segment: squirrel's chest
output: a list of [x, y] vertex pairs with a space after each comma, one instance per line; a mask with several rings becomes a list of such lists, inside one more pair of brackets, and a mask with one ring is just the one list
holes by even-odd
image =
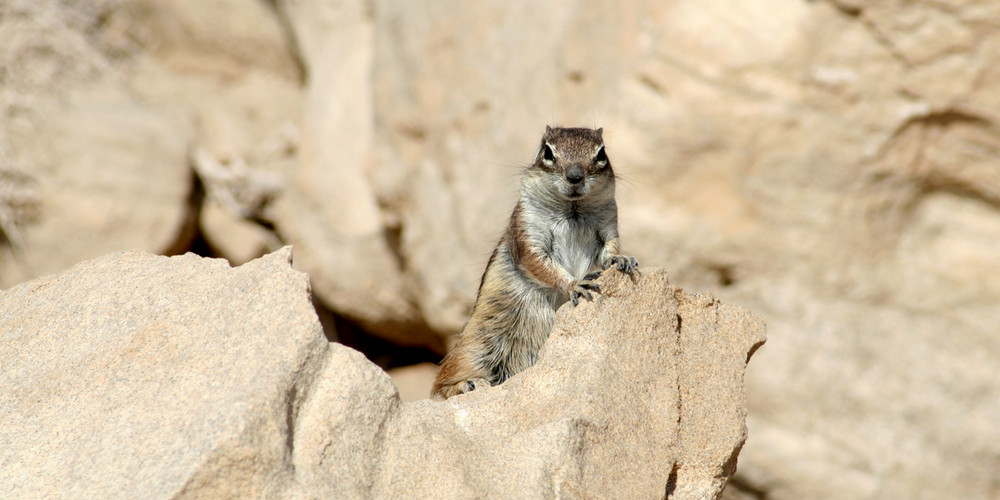
[[564, 220], [557, 223], [552, 227], [551, 235], [550, 257], [572, 274], [575, 279], [580, 279], [590, 271], [594, 264], [602, 246], [598, 238], [596, 229], [588, 224], [572, 220]]

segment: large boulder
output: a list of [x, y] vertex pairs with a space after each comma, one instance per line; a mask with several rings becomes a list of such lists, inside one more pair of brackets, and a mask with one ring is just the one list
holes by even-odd
[[405, 345], [423, 345], [443, 350], [442, 337], [425, 327], [416, 305], [418, 300], [404, 278], [405, 264], [399, 251], [394, 229], [385, 219], [370, 180], [369, 166], [374, 146], [374, 120], [371, 77], [375, 42], [374, 26], [369, 18], [368, 3], [358, 0], [345, 2], [287, 1], [278, 2], [295, 31], [298, 50], [307, 73], [299, 161], [289, 172], [287, 187], [277, 206], [278, 229], [283, 237], [299, 249], [298, 266], [313, 277], [316, 294], [323, 303], [372, 332]]
[[[515, 200], [519, 168], [529, 162], [545, 124], [603, 125], [619, 183], [620, 226], [625, 249], [644, 263], [667, 267], [683, 288], [708, 290], [726, 302], [746, 304], [769, 319], [772, 344], [748, 373], [753, 439], [742, 454], [740, 485], [775, 499], [838, 495], [843, 497], [996, 496], [994, 457], [1000, 455], [1000, 392], [991, 360], [999, 358], [1000, 269], [1000, 177], [996, 168], [1000, 117], [1000, 2], [764, 0], [733, 5], [699, 1], [555, 3], [458, 3], [423, 5], [377, 0], [178, 1], [134, 0], [9, 0], [0, 6], [0, 65], [9, 68], [0, 83], [0, 285], [4, 287], [112, 250], [184, 251], [197, 219], [212, 252], [242, 262], [281, 241], [217, 200], [235, 196], [257, 169], [287, 173], [273, 218], [281, 238], [298, 245], [296, 266], [310, 273], [318, 300], [374, 334], [440, 351], [468, 317], [480, 274]], [[201, 204], [189, 167], [192, 145], [221, 167]], [[233, 188], [225, 178], [249, 166]], [[278, 192], [267, 182], [251, 198]]]
[[311, 304], [307, 277], [290, 267], [289, 247], [239, 267], [190, 255], [168, 258], [137, 252], [112, 254], [0, 293], [0, 443], [0, 497], [256, 497], [325, 498], [417, 496], [478, 497], [498, 492], [520, 496], [630, 496], [719, 497], [746, 436], [743, 373], [750, 355], [764, 340], [763, 323], [757, 316], [704, 295], [690, 295], [670, 284], [664, 271], [651, 269], [634, 281], [611, 270], [602, 279], [603, 293], [592, 302], [563, 308], [537, 365], [501, 385], [440, 402], [425, 400], [402, 404], [389, 376], [354, 350], [326, 342]]
[[112, 254], [79, 265], [64, 273], [32, 281], [0, 293], [0, 357], [4, 368], [0, 377], [0, 424], [2, 437], [0, 495], [7, 498], [54, 497], [144, 498], [201, 495], [232, 497], [263, 497], [285, 490], [291, 482], [289, 437], [328, 347], [311, 305], [307, 276], [290, 268], [290, 247], [233, 270], [223, 259], [205, 259], [192, 255], [168, 258], [134, 251]]
[[[189, 154], [195, 145], [222, 159], [245, 158], [256, 168], [280, 168], [283, 152], [264, 151], [293, 119], [298, 102], [298, 70], [278, 19], [266, 5], [233, 0], [160, 2], [148, 0], [97, 0], [90, 2], [11, 0], [0, 5], [0, 67], [6, 68], [0, 86], [0, 253], [0, 288], [66, 269], [80, 261], [114, 251], [136, 249], [169, 254], [186, 252], [196, 235], [203, 196], [191, 168]], [[223, 230], [206, 223], [209, 239], [238, 222], [238, 214], [230, 216]], [[261, 251], [252, 244], [238, 256]], [[219, 243], [222, 254], [232, 243]], [[208, 207], [216, 203], [209, 192]]]
[[[0, 288], [36, 277], [65, 269], [82, 260], [116, 250], [138, 248], [160, 252], [171, 250], [179, 241], [186, 245], [193, 227], [188, 208], [192, 180], [186, 165], [186, 150], [192, 134], [182, 119], [168, 107], [144, 103], [128, 90], [113, 50], [91, 37], [91, 26], [110, 9], [106, 1], [62, 7], [55, 2], [13, 0], [0, 6], [0, 33], [6, 42], [0, 48], [0, 66], [7, 68], [0, 93], [0, 172], [20, 171], [19, 180], [4, 187], [15, 192], [0, 196], [0, 219], [6, 219], [0, 234]], [[31, 217], [11, 217], [12, 200], [22, 199], [31, 193]]]
[[499, 386], [452, 398], [442, 403], [427, 400], [404, 404], [386, 432], [386, 454], [379, 480], [375, 484], [375, 497], [392, 497], [413, 493], [420, 497], [479, 498], [500, 492], [517, 498], [653, 498], [667, 496], [680, 499], [717, 498], [736, 467], [737, 456], [746, 437], [743, 374], [750, 355], [765, 341], [763, 320], [741, 308], [722, 304], [707, 294], [691, 295], [671, 284], [664, 270], [648, 269], [634, 282], [616, 271], [606, 271], [600, 282], [602, 293], [591, 303], [561, 307], [552, 333], [541, 352], [538, 363]]
[[749, 372], [752, 428], [768, 438], [752, 441], [743, 454], [743, 485], [774, 498], [830, 497], [994, 497], [1000, 427], [990, 424], [1000, 412], [1000, 389], [990, 359], [1000, 358], [1000, 283], [994, 270], [1000, 269], [1000, 176], [995, 162], [1000, 146], [1000, 32], [993, 28], [1000, 4], [922, 1], [901, 2], [765, 0], [734, 5], [688, 0], [621, 5], [617, 3], [484, 5], [472, 3], [432, 7], [375, 1], [377, 47], [374, 70], [377, 158], [371, 178], [391, 220], [401, 220], [400, 251], [429, 322], [444, 331], [459, 328], [467, 316], [454, 300], [472, 303], [477, 278], [514, 202], [519, 167], [529, 163], [545, 123], [604, 125], [611, 160], [622, 177], [618, 197], [623, 244], [641, 263], [667, 267], [680, 286], [709, 290], [726, 301], [745, 303], [768, 318], [773, 346]]

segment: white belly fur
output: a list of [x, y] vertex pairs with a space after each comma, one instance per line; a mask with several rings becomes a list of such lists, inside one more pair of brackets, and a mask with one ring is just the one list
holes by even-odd
[[553, 229], [553, 259], [573, 276], [577, 280], [583, 278], [592, 268], [600, 251], [601, 246], [596, 236], [595, 230], [587, 225], [570, 221], [560, 221]]

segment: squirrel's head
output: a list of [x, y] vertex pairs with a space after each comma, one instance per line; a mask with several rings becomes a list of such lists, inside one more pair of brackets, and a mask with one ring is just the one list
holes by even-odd
[[548, 187], [567, 199], [572, 200], [582, 199], [594, 193], [603, 192], [608, 186], [613, 185], [614, 175], [606, 152], [602, 134], [603, 129], [575, 128], [552, 128], [547, 126], [534, 162], [528, 172], [544, 181]]

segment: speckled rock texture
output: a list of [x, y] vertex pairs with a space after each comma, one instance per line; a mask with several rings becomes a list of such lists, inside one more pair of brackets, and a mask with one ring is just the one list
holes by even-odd
[[624, 250], [647, 266], [663, 266], [685, 290], [702, 290], [767, 317], [770, 342], [747, 371], [749, 440], [730, 490], [771, 499], [952, 498], [993, 500], [1000, 496], [1000, 386], [995, 368], [1000, 355], [1000, 168], [1000, 2], [987, 0], [773, 0], [709, 3], [701, 0], [409, 2], [393, 0], [3, 0], [0, 11], [0, 289], [67, 269], [80, 261], [132, 248], [169, 255], [194, 250], [241, 263], [293, 243], [297, 269], [307, 272], [323, 318], [335, 315], [396, 346], [417, 346], [441, 356], [468, 317], [483, 268], [515, 204], [520, 170], [532, 160], [545, 125], [602, 127], [618, 183], [619, 224]]
[[722, 304], [708, 295], [690, 295], [670, 283], [663, 270], [647, 269], [634, 279], [609, 270], [601, 279], [603, 293], [577, 307], [565, 306], [536, 366], [497, 386], [440, 402], [428, 400], [402, 403], [388, 375], [354, 350], [325, 340], [310, 301], [307, 278], [290, 267], [290, 247], [238, 267], [190, 255], [168, 258], [137, 252], [113, 254], [79, 265], [59, 275], [41, 278], [0, 293], [0, 422], [0, 497], [193, 498], [197, 497], [284, 498], [428, 497], [475, 498], [500, 494], [522, 498], [630, 497], [717, 498], [736, 467], [737, 456], [746, 438], [746, 397], [742, 378], [750, 355], [765, 341], [763, 320], [744, 309]]

